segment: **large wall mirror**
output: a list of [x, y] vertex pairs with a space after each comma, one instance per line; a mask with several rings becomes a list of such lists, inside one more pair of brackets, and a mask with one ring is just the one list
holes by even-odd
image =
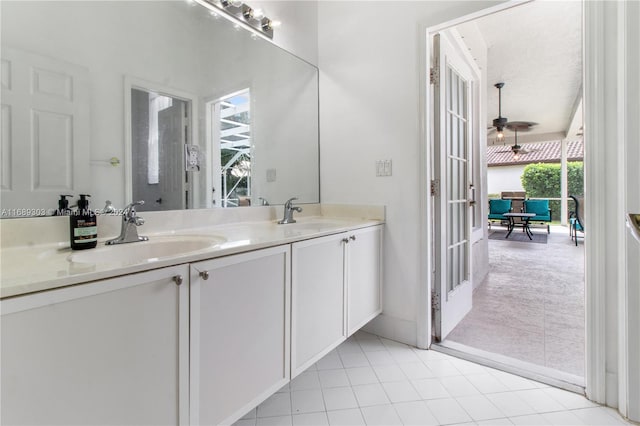
[[198, 5], [188, 1], [1, 1], [2, 111], [1, 180], [3, 217], [25, 215], [25, 208], [39, 216], [56, 207], [59, 194], [91, 194], [93, 208], [100, 208], [109, 199], [117, 209], [134, 200], [145, 199], [144, 210], [251, 206], [282, 203], [294, 195], [303, 203], [319, 203], [318, 68]]

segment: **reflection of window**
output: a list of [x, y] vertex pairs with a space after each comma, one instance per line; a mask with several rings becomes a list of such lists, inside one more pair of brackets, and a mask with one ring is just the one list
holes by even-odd
[[221, 203], [223, 207], [230, 207], [249, 204], [251, 195], [251, 140], [250, 117], [250, 96], [249, 89], [222, 97], [218, 104], [219, 108], [220, 134], [221, 176], [221, 187], [223, 191]]
[[158, 116], [161, 111], [172, 106], [173, 102], [173, 98], [154, 93], [149, 93], [149, 125], [148, 148], [147, 175], [148, 184], [159, 184], [159, 121]]

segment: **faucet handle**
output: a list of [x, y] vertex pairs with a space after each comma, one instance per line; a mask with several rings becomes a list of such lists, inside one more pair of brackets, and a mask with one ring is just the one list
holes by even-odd
[[285, 202], [285, 208], [291, 208], [292, 202], [293, 201], [298, 199], [297, 197], [293, 197], [291, 198]]

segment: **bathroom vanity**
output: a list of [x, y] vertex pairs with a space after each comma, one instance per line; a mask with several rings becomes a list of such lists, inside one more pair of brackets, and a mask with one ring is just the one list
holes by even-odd
[[[83, 258], [65, 248], [33, 245], [28, 249], [32, 256], [18, 260], [24, 246], [3, 247], [2, 255], [3, 266], [1, 311], [2, 315], [2, 424], [231, 424], [310, 366], [381, 312], [381, 275], [384, 208], [341, 208], [317, 205], [304, 208], [311, 216], [300, 216], [296, 224], [276, 225], [274, 207], [252, 209], [243, 222], [232, 221], [233, 211], [215, 213], [226, 217], [227, 223], [193, 229], [173, 226], [171, 233], [148, 233], [150, 241], [87, 251]], [[162, 241], [175, 241], [183, 253], [168, 255]], [[150, 231], [163, 213], [149, 217]], [[40, 267], [50, 274], [50, 280], [35, 271]], [[144, 253], [166, 255], [143, 260]], [[184, 217], [201, 214], [196, 211], [179, 213]], [[129, 250], [123, 258], [114, 252], [120, 249]], [[145, 249], [155, 241], [158, 249]], [[192, 241], [209, 241], [199, 245]]]

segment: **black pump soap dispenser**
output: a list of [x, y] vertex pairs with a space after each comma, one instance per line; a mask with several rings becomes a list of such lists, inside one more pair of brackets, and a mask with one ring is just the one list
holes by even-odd
[[97, 244], [97, 217], [94, 212], [89, 209], [89, 202], [86, 197], [91, 197], [87, 194], [80, 194], [80, 199], [78, 202], [78, 210], [70, 214], [70, 242], [72, 250], [77, 250], [95, 248]]
[[74, 195], [65, 194], [61, 194], [59, 199], [58, 202], [58, 208], [53, 215], [58, 216], [66, 216], [71, 214], [72, 212], [70, 208], [69, 207], [69, 200], [66, 199], [66, 197], [71, 197]]

